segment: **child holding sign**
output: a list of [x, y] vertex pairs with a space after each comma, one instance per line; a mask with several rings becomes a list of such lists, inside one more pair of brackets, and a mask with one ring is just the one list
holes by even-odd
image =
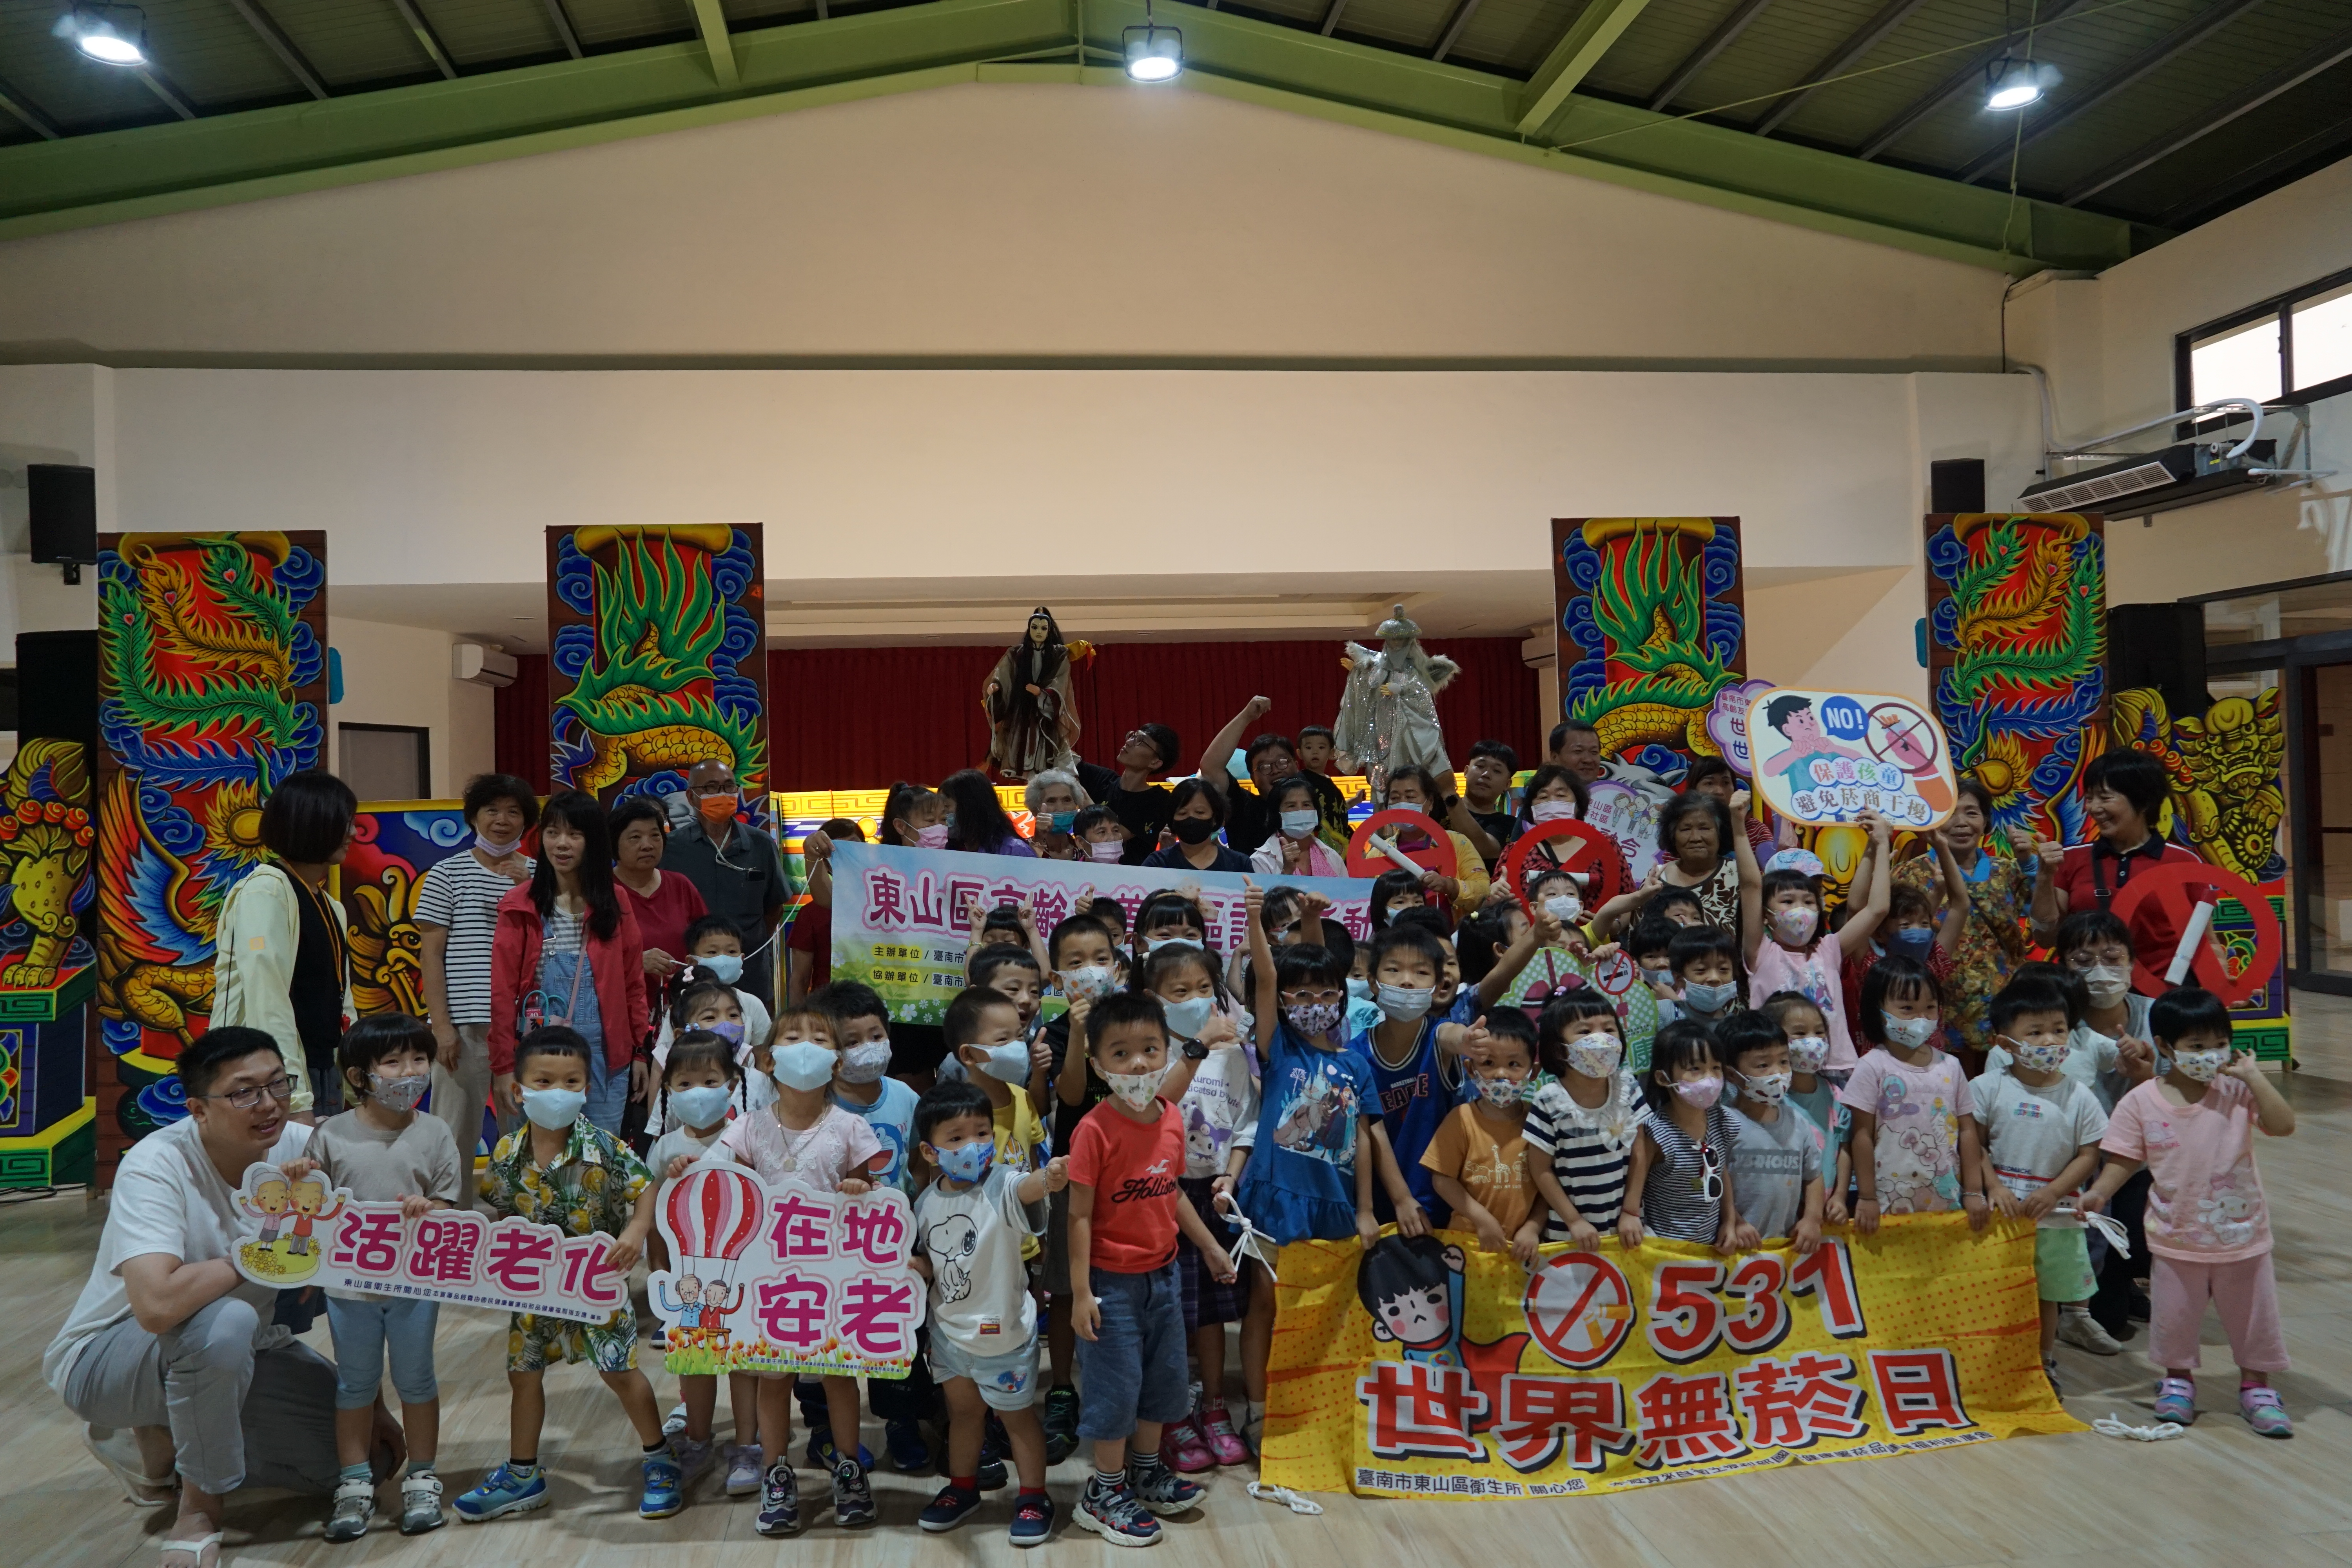
[[[400, 1202], [405, 1220], [453, 1205], [459, 1187], [458, 1152], [446, 1122], [415, 1110], [430, 1085], [436, 1043], [429, 1025], [403, 1014], [380, 1014], [360, 1019], [346, 1035], [338, 1052], [344, 1101], [354, 1108], [320, 1123], [306, 1151], [332, 1187], [346, 1188], [357, 1202]], [[374, 1404], [388, 1353], [409, 1451], [399, 1528], [407, 1536], [442, 1527], [442, 1485], [435, 1471], [439, 1411], [433, 1352], [437, 1301], [341, 1290], [329, 1292], [327, 1310], [337, 1368], [336, 1444], [341, 1470], [324, 1538], [338, 1542], [364, 1535], [374, 1510], [375, 1486], [370, 1465]]]
[[1760, 996], [1792, 990], [1808, 996], [1821, 1009], [1829, 1026], [1830, 1054], [1826, 1066], [1833, 1072], [1851, 1068], [1858, 1058], [1845, 1014], [1842, 969], [1843, 954], [1863, 952], [1888, 908], [1892, 882], [1888, 860], [1893, 828], [1885, 819], [1869, 813], [1867, 819], [1873, 845], [1873, 875], [1860, 908], [1849, 907], [1843, 924], [1836, 931], [1823, 930], [1821, 879], [1791, 866], [1761, 871], [1745, 835], [1735, 837], [1742, 904], [1742, 934], [1752, 991]]
[[[495, 1215], [516, 1215], [581, 1237], [601, 1230], [616, 1236], [605, 1261], [623, 1280], [641, 1255], [653, 1224], [656, 1188], [647, 1169], [620, 1140], [585, 1117], [592, 1047], [576, 1030], [558, 1024], [531, 1030], [516, 1042], [513, 1069], [528, 1126], [500, 1140], [488, 1166], [482, 1196]], [[680, 1470], [662, 1427], [653, 1389], [637, 1365], [634, 1309], [625, 1300], [601, 1323], [583, 1323], [523, 1313], [511, 1314], [507, 1359], [511, 1396], [509, 1458], [452, 1505], [463, 1521], [477, 1522], [546, 1506], [548, 1483], [537, 1458], [545, 1414], [544, 1373], [552, 1353], [566, 1363], [591, 1362], [619, 1399], [644, 1447], [640, 1517], [665, 1518], [683, 1508]]]

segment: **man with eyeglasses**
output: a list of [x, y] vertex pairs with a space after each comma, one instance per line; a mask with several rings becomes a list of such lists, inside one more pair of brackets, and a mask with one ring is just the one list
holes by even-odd
[[1079, 760], [1075, 771], [1091, 799], [1108, 807], [1128, 835], [1121, 858], [1126, 864], [1139, 864], [1159, 847], [1160, 835], [1169, 826], [1174, 807], [1171, 785], [1150, 782], [1153, 774], [1165, 774], [1176, 765], [1180, 749], [1178, 733], [1164, 724], [1147, 722], [1128, 732], [1115, 756], [1116, 769]]
[[[120, 1164], [96, 1258], [83, 1292], [44, 1355], [43, 1376], [87, 1426], [85, 1442], [140, 1507], [164, 1507], [178, 1488], [176, 1523], [164, 1533], [163, 1568], [210, 1568], [217, 1560], [225, 1497], [247, 1483], [325, 1495], [336, 1487], [335, 1367], [272, 1321], [276, 1291], [245, 1280], [230, 1259], [242, 1226], [236, 1194], [249, 1166], [267, 1160], [297, 1175], [311, 1167], [302, 1157], [311, 1129], [289, 1119], [293, 1087], [275, 1038], [255, 1028], [224, 1025], [189, 1045], [175, 1066], [190, 1113], [134, 1145]], [[389, 1476], [405, 1454], [399, 1428], [379, 1399], [374, 1411], [377, 1479]]]
[[698, 763], [688, 774], [686, 797], [694, 819], [674, 829], [665, 851], [664, 868], [678, 873], [695, 887], [709, 912], [733, 924], [747, 957], [739, 984], [773, 1011], [776, 951], [768, 944], [793, 894], [774, 837], [737, 818], [742, 801], [735, 773], [728, 761], [712, 757]]

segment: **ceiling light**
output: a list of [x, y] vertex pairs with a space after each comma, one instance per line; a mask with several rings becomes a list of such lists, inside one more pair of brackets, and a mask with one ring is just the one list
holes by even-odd
[[1123, 37], [1126, 71], [1130, 79], [1143, 83], [1159, 83], [1172, 80], [1182, 72], [1183, 65], [1181, 30], [1172, 27], [1158, 27], [1152, 21], [1150, 0], [1146, 0], [1146, 22], [1141, 26], [1124, 28]]
[[140, 67], [147, 64], [145, 16], [142, 9], [130, 5], [96, 5], [78, 6], [59, 20], [54, 30], [58, 36], [72, 38], [79, 51], [91, 59], [116, 67]]
[[1986, 109], [1997, 111], [2021, 109], [2041, 100], [2060, 80], [2060, 72], [2049, 64], [2004, 56], [1988, 68]]

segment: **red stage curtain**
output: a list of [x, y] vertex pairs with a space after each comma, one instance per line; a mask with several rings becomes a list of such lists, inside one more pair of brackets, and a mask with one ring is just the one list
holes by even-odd
[[[1002, 647], [947, 647], [774, 649], [768, 655], [776, 789], [881, 787], [902, 778], [931, 783], [960, 768], [983, 764], [989, 740], [978, 694]], [[1253, 730], [1293, 734], [1304, 725], [1332, 722], [1344, 679], [1337, 639], [1323, 640], [1109, 645], [1075, 672], [1073, 685], [1083, 729], [1077, 749], [1089, 760], [1108, 763], [1127, 731], [1148, 720], [1176, 729], [1184, 748], [1175, 773], [1196, 769], [1201, 747], [1253, 695], [1267, 696], [1275, 707]], [[1537, 678], [1521, 661], [1517, 637], [1433, 640], [1430, 650], [1455, 658], [1464, 672], [1436, 700], [1450, 754], [1458, 766], [1475, 740], [1499, 739], [1517, 749], [1523, 767], [1540, 761]], [[506, 757], [506, 707], [500, 706], [500, 756]]]
[[551, 758], [549, 665], [547, 656], [518, 654], [518, 674], [513, 683], [494, 691], [494, 764], [497, 771], [520, 779], [543, 795], [548, 792]]

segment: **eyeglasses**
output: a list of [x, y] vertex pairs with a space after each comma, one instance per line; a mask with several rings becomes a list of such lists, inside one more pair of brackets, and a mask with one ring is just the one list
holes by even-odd
[[1720, 1172], [1721, 1161], [1718, 1153], [1710, 1143], [1703, 1143], [1698, 1150], [1704, 1171], [1699, 1189], [1704, 1202], [1716, 1203], [1721, 1200], [1724, 1191]]
[[1334, 988], [1315, 992], [1298, 991], [1284, 993], [1279, 999], [1286, 1005], [1327, 1005], [1338, 1002], [1345, 994], [1341, 990]]
[[236, 1110], [249, 1110], [258, 1107], [265, 1094], [277, 1102], [289, 1102], [293, 1095], [293, 1083], [288, 1076], [281, 1074], [266, 1083], [237, 1089], [225, 1094], [202, 1095], [194, 1098], [222, 1100]]

